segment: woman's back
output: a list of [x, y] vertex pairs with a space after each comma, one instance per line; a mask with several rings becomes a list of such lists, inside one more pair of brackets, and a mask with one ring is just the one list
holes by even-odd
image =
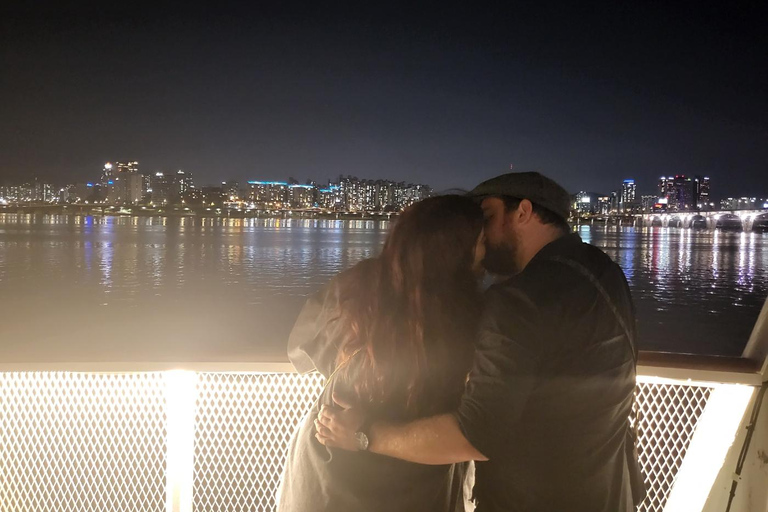
[[[354, 358], [348, 363], [353, 369], [341, 379], [333, 378], [316, 404], [305, 417], [290, 447], [281, 488], [279, 512], [328, 511], [388, 511], [460, 510], [461, 501], [460, 488], [463, 475], [461, 467], [420, 465], [366, 452], [350, 452], [326, 448], [315, 439], [314, 421], [321, 405], [333, 406], [332, 395], [349, 396], [354, 393], [350, 380], [356, 375]], [[328, 316], [329, 306], [325, 301], [336, 302], [333, 292], [325, 290], [308, 302], [298, 320], [291, 337], [292, 360], [299, 358], [310, 358], [321, 365], [334, 361], [337, 343], [335, 322]], [[447, 412], [454, 408], [461, 393], [468, 368], [464, 367], [470, 358], [457, 355], [453, 379], [430, 372], [425, 376], [425, 389], [434, 390], [435, 400], [428, 407], [434, 413]], [[405, 420], [411, 417], [401, 408], [379, 407], [368, 411], [375, 417], [392, 421]], [[327, 377], [331, 375], [333, 366], [317, 369]], [[428, 350], [427, 359], [434, 355]]]
[[465, 199], [436, 198], [404, 215], [389, 237], [381, 256], [361, 263], [338, 276], [324, 290], [309, 300], [299, 317], [289, 339], [289, 357], [299, 371], [318, 370], [329, 379], [323, 394], [303, 422], [291, 445], [281, 489], [279, 511], [447, 511], [461, 509], [461, 466], [431, 466], [419, 465], [364, 452], [346, 452], [324, 448], [315, 438], [314, 420], [321, 404], [331, 406], [333, 392], [366, 412], [368, 418], [403, 421], [453, 410], [464, 388], [479, 309], [478, 287], [472, 271], [476, 242], [481, 230], [482, 216], [474, 204]]

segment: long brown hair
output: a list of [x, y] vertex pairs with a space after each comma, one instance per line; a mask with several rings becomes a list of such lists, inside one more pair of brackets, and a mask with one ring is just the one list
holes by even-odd
[[474, 201], [463, 196], [449, 195], [425, 199], [408, 208], [396, 222], [388, 236], [380, 256], [360, 263], [339, 280], [340, 331], [345, 333], [338, 353], [337, 364], [350, 360], [340, 373], [360, 406], [410, 417], [434, 413], [448, 401], [453, 391], [461, 391], [471, 358], [472, 343], [480, 308], [478, 284], [472, 269], [475, 246], [483, 224], [482, 211]]

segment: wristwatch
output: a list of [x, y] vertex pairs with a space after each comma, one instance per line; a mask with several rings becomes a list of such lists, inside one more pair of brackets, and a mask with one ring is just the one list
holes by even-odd
[[360, 451], [367, 451], [369, 446], [369, 439], [366, 433], [362, 431], [357, 431], [354, 435], [357, 445], [357, 449]]

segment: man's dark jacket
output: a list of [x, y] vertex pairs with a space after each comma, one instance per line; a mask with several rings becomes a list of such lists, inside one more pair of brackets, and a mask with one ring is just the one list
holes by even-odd
[[583, 271], [588, 271], [602, 286], [634, 339], [634, 311], [625, 276], [619, 266], [600, 250], [581, 241], [577, 234], [568, 234], [545, 246], [518, 275], [491, 287], [487, 292], [486, 310], [479, 335], [476, 358], [457, 417], [464, 435], [490, 461], [477, 464], [475, 493], [478, 503], [477, 512], [552, 512], [556, 511], [623, 512], [633, 510], [627, 451], [630, 412], [635, 382], [633, 346], [608, 302]]

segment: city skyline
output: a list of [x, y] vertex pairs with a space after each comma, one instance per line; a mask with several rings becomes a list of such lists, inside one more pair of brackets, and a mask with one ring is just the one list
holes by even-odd
[[[20, 184], [0, 185], [0, 205], [47, 204], [141, 205], [161, 208], [169, 206], [236, 209], [279, 210], [305, 209], [344, 212], [396, 212], [421, 199], [442, 191], [435, 191], [427, 184], [396, 182], [383, 178], [369, 179], [340, 175], [335, 183], [332, 178], [319, 182], [309, 179], [303, 184], [292, 176], [283, 181], [248, 180], [242, 184], [236, 180], [223, 180], [215, 184], [195, 185], [192, 174], [181, 170], [173, 172], [142, 171], [138, 160], [105, 162], [97, 180], [59, 186], [35, 180]], [[707, 176], [660, 176], [654, 194], [639, 194], [636, 180], [629, 178], [622, 180], [621, 187], [606, 194], [582, 190], [572, 193], [572, 216], [577, 217], [587, 215], [628, 215], [642, 213], [664, 213], [727, 210], [755, 210], [768, 209], [768, 196], [733, 196], [719, 198], [711, 193], [711, 179]]]
[[639, 193], [648, 193], [659, 175], [711, 175], [724, 196], [739, 195], [741, 190], [768, 190], [765, 85], [768, 72], [762, 62], [766, 38], [762, 5], [693, 6], [602, 4], [595, 10], [571, 3], [487, 8], [410, 6], [406, 9], [361, 5], [353, 9], [307, 5], [186, 7], [180, 10], [138, 3], [101, 5], [76, 3], [43, 8], [19, 5], [3, 7], [2, 98], [9, 98], [0, 117], [0, 181], [30, 179], [82, 181], [94, 165], [120, 155], [137, 155], [152, 169], [184, 169], [207, 183], [222, 175], [244, 181], [255, 175], [267, 180], [345, 175], [429, 183], [436, 189], [467, 188], [509, 169], [541, 171], [571, 190], [597, 190], [616, 177], [637, 179]]
[[357, 177], [340, 175], [336, 182], [329, 178], [324, 184], [311, 181], [301, 185], [293, 176], [284, 181], [249, 180], [243, 183], [236, 180], [223, 180], [216, 184], [195, 185], [193, 175], [182, 170], [172, 172], [142, 171], [138, 160], [105, 162], [97, 179], [58, 186], [36, 180], [18, 184], [0, 185], [0, 206], [37, 205], [63, 205], [142, 206], [142, 209], [174, 207], [207, 209], [246, 210], [312, 210], [334, 212], [372, 212], [391, 213], [400, 211], [415, 202], [432, 195], [432, 190], [427, 184], [396, 182], [385, 179], [361, 179]]
[[[625, 210], [628, 205], [632, 208], [642, 205], [647, 211], [646, 203], [669, 205], [673, 209], [705, 209], [713, 207], [718, 202], [748, 199], [750, 195], [721, 196], [717, 193], [712, 195], [710, 189], [710, 177], [697, 175], [689, 177], [680, 174], [673, 176], [661, 176], [655, 186], [645, 185], [638, 190], [637, 180], [630, 178], [623, 179], [620, 188], [615, 187], [616, 183], [606, 183], [598, 191], [582, 189], [569, 191], [577, 204], [581, 197], [590, 196], [593, 200], [602, 196], [607, 197], [615, 210]], [[137, 160], [113, 161], [105, 163], [99, 171], [100, 177], [96, 180], [93, 171], [87, 181], [76, 183], [43, 183], [37, 178], [20, 182], [0, 182], [0, 201], [3, 188], [25, 186], [34, 188], [36, 183], [51, 190], [45, 197], [52, 195], [53, 189], [62, 190], [73, 187], [93, 187], [93, 183], [100, 183], [106, 191], [103, 196], [109, 203], [138, 203], [147, 192], [152, 192], [151, 182], [161, 177], [187, 176], [181, 186], [180, 196], [188, 188], [194, 188], [192, 173], [180, 169], [176, 171], [147, 171]], [[260, 177], [250, 176], [244, 183], [259, 182], [280, 184], [288, 186], [298, 185], [302, 186], [309, 185], [322, 189], [333, 185], [333, 178], [299, 180], [292, 176], [284, 177], [280, 180], [266, 180]], [[384, 181], [403, 186], [425, 186], [436, 193], [455, 192], [463, 189], [434, 190], [427, 184], [397, 181], [384, 177], [362, 178], [362, 181]], [[198, 189], [216, 187], [220, 184], [232, 188], [231, 183], [240, 183], [240, 180], [219, 176], [214, 183], [197, 183]], [[126, 173], [131, 174], [141, 174], [141, 179], [130, 180], [130, 176], [124, 177], [123, 182], [113, 187], [112, 179], [119, 180], [119, 175]], [[345, 177], [341, 173], [337, 178], [341, 180]], [[121, 201], [121, 196], [130, 197]]]

